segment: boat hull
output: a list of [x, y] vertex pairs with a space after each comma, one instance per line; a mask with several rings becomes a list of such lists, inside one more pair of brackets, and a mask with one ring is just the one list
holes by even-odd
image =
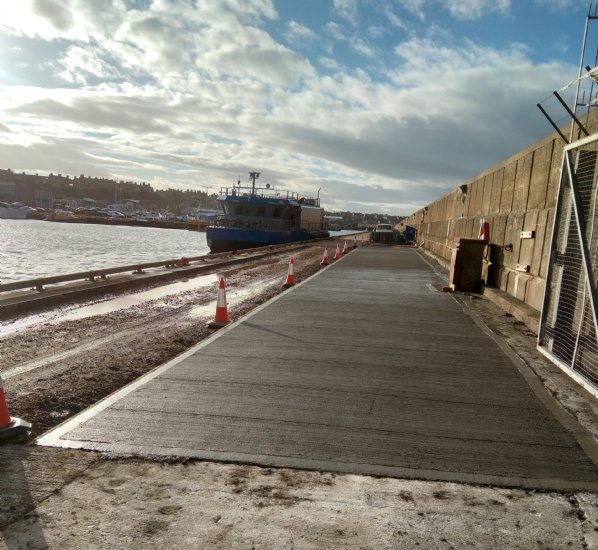
[[26, 219], [29, 209], [26, 207], [0, 207], [0, 219]]
[[309, 232], [304, 230], [294, 231], [249, 230], [243, 229], [212, 227], [208, 227], [206, 236], [208, 245], [212, 253], [225, 252], [243, 249], [275, 245], [311, 240], [313, 237]]

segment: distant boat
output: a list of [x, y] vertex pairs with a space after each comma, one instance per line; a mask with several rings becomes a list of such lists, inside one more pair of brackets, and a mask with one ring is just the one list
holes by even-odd
[[9, 204], [4, 202], [0, 202], [0, 219], [26, 219], [29, 209], [29, 207], [18, 204]]
[[250, 172], [251, 187], [242, 187], [239, 183], [231, 188], [222, 188], [218, 200], [222, 206], [224, 215], [207, 227], [207, 242], [212, 253], [302, 241], [329, 236], [323, 217], [323, 210], [320, 206], [319, 197], [306, 197], [293, 192], [274, 189], [268, 184], [264, 187], [256, 187], [255, 181], [260, 175], [256, 172]]

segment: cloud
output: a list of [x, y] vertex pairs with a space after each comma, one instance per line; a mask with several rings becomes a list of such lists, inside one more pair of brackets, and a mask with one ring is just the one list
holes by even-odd
[[364, 40], [358, 37], [353, 37], [349, 42], [351, 49], [357, 53], [365, 57], [374, 58], [376, 54], [376, 50], [365, 42]]
[[358, 4], [357, 0], [333, 0], [334, 12], [340, 17], [344, 19], [356, 27], [358, 26]]
[[285, 34], [285, 36], [289, 42], [293, 43], [300, 44], [305, 41], [310, 41], [318, 38], [312, 30], [305, 26], [300, 24], [293, 20], [292, 20], [287, 23], [287, 31]]
[[[125, 9], [121, 2], [103, 4], [79, 0], [63, 0], [62, 8], [50, 14], [51, 3], [15, 2], [17, 15], [0, 20], [0, 26], [10, 35], [45, 37], [28, 41], [53, 46], [43, 67], [53, 86], [0, 86], [0, 165], [16, 168], [145, 180], [166, 185], [226, 185], [238, 174], [257, 169], [281, 185], [288, 184], [310, 193], [321, 187], [328, 208], [408, 214], [550, 130], [532, 106], [575, 73], [574, 68], [559, 63], [533, 63], [522, 44], [499, 50], [457, 37], [438, 25], [427, 26], [428, 33], [395, 32], [406, 27], [397, 13], [419, 17], [439, 1], [407, 0], [379, 3], [371, 11], [377, 18], [367, 34], [346, 23], [347, 17], [325, 24], [322, 38], [297, 20], [278, 21], [279, 16], [269, 0], [233, 0], [194, 3], [182, 0], [155, 0], [145, 9]], [[461, 19], [509, 7], [504, 0], [494, 3], [470, 0], [443, 4]], [[334, 9], [356, 14], [355, 2], [336, 2]], [[315, 51], [313, 63], [298, 53], [306, 43]], [[383, 42], [391, 38], [397, 46], [390, 50]], [[77, 14], [76, 24], [69, 24], [68, 14]], [[274, 38], [284, 35], [285, 45]]]
[[508, 13], [510, 6], [510, 0], [447, 0], [446, 4], [449, 11], [455, 18], [466, 20], [474, 20], [478, 19], [489, 12], [493, 12]]
[[582, 9], [587, 11], [589, 3], [584, 0], [535, 0], [536, 4], [540, 5], [542, 9], [546, 9], [554, 11], [561, 11], [575, 9], [575, 8]]
[[68, 30], [73, 25], [74, 21], [73, 17], [69, 9], [65, 7], [62, 3], [54, 0], [33, 0], [32, 9], [33, 13], [45, 19], [58, 31], [63, 32]]

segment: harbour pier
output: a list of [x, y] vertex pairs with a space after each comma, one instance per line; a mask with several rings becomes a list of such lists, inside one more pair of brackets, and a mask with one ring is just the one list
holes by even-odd
[[553, 490], [598, 490], [598, 446], [590, 433], [560, 407], [532, 371], [501, 342], [452, 295], [440, 291], [445, 281], [414, 248], [373, 246], [358, 249], [182, 354], [39, 438], [38, 445], [99, 451], [119, 456], [184, 458], [333, 472]]

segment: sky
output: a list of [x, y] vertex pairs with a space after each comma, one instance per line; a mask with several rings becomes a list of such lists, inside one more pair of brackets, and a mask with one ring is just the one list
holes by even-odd
[[[214, 193], [238, 180], [248, 182], [248, 171], [260, 171], [260, 182], [320, 197], [326, 210], [407, 215], [553, 131], [536, 106], [539, 101], [559, 124], [568, 121], [550, 94], [577, 77], [582, 38], [590, 2], [579, 0], [0, 0], [0, 168], [43, 174], [84, 175], [150, 183], [155, 188], [193, 188]], [[591, 23], [588, 44], [591, 67], [595, 62], [597, 20]]]

